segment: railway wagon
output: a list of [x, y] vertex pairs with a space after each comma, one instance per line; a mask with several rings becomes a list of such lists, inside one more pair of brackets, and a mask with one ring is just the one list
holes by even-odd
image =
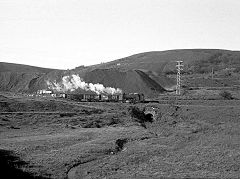
[[129, 93], [117, 94], [107, 95], [103, 94], [81, 93], [68, 93], [70, 94], [65, 94], [64, 97], [70, 100], [81, 101], [86, 101], [107, 102], [126, 102], [135, 103], [144, 102], [144, 94], [134, 93]]
[[121, 93], [120, 95], [115, 94], [117, 95], [108, 95], [107, 101], [114, 102], [118, 102], [122, 100], [122, 99], [121, 95], [122, 97]]
[[89, 94], [85, 93], [87, 94], [83, 93], [85, 94], [66, 94], [66, 98], [71, 100], [80, 101], [97, 101], [101, 100], [101, 96], [96, 94]]
[[101, 95], [95, 94], [84, 94], [83, 97], [84, 97], [82, 101], [100, 101], [101, 99]]
[[129, 94], [124, 93], [123, 96], [123, 97], [122, 101], [125, 102], [136, 103], [143, 102], [145, 101], [144, 94], [140, 93], [127, 93]]

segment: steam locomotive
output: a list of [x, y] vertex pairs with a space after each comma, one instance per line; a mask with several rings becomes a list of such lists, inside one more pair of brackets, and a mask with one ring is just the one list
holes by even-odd
[[145, 101], [144, 94], [140, 93], [128, 93], [107, 95], [101, 94], [95, 94], [89, 93], [91, 94], [85, 93], [71, 93], [67, 94], [61, 95], [61, 97], [71, 100], [77, 101], [94, 102], [123, 102], [136, 103], [143, 102]]

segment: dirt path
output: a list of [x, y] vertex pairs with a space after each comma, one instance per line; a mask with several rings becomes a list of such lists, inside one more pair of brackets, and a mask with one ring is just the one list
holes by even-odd
[[98, 163], [102, 160], [108, 157], [107, 155], [98, 157], [90, 159], [84, 162], [78, 164], [71, 168], [67, 173], [67, 178], [70, 179], [81, 179], [85, 178], [87, 174], [86, 169], [89, 169], [89, 167], [93, 166]]

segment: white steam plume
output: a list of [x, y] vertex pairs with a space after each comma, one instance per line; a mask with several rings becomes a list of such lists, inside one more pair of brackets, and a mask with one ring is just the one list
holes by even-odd
[[96, 83], [98, 84], [88, 83], [84, 82], [79, 76], [80, 75], [72, 75], [70, 76], [65, 76], [63, 77], [61, 82], [59, 83], [58, 84], [55, 80], [54, 82], [46, 81], [47, 84], [50, 89], [61, 92], [72, 91], [74, 91], [79, 88], [88, 91], [92, 91], [98, 94], [104, 93], [111, 94], [115, 94], [122, 93], [122, 90], [118, 88], [106, 87], [105, 88], [102, 84]]

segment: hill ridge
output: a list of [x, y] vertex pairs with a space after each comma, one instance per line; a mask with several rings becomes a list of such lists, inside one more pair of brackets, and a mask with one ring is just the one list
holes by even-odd
[[77, 74], [87, 82], [90, 83], [99, 83], [111, 87], [120, 88], [122, 85], [126, 91], [141, 91], [141, 88], [144, 88], [143, 92], [150, 94], [153, 90], [151, 88], [160, 90], [165, 89], [173, 89], [175, 84], [174, 80], [167, 77], [168, 74], [176, 74], [176, 60], [184, 60], [184, 68], [183, 73], [188, 74], [195, 74], [211, 73], [212, 69], [215, 71], [219, 71], [227, 69], [231, 69], [240, 72], [240, 51], [217, 49], [175, 49], [171, 50], [159, 51], [144, 52], [119, 59], [109, 62], [85, 67], [81, 66], [71, 70], [65, 70], [45, 69], [40, 67], [24, 66], [25, 65], [19, 67], [18, 64], [10, 64], [10, 68], [6, 62], [4, 67], [2, 62], [0, 62], [0, 90], [19, 91], [33, 92], [39, 89], [47, 88], [46, 80], [59, 80], [64, 76], [73, 74]]
[[42, 73], [47, 73], [53, 70], [59, 70], [57, 69], [52, 69], [48, 68], [40, 67], [29, 65], [14, 63], [4, 62], [0, 62], [0, 72], [19, 72], [32, 73], [30, 72], [37, 73], [35, 72]]

